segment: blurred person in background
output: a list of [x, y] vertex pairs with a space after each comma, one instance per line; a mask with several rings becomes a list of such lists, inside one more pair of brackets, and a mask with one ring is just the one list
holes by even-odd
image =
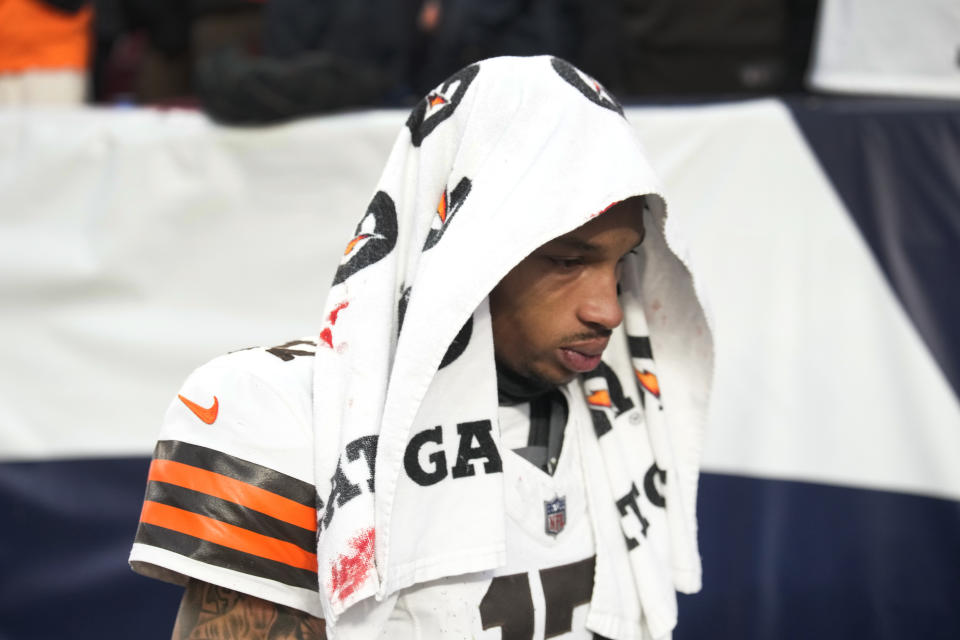
[[418, 87], [424, 92], [440, 80], [473, 61], [496, 56], [526, 56], [546, 54], [563, 58], [583, 69], [612, 90], [620, 84], [616, 48], [620, 42], [622, 3], [605, 0], [490, 0], [483, 2], [468, 0], [427, 0], [423, 5], [420, 20], [422, 29], [429, 34], [429, 42], [418, 63]]
[[616, 82], [611, 82], [611, 90], [631, 99], [668, 96], [767, 95], [802, 91], [819, 0], [729, 0], [725, 3], [706, 0], [626, 0], [618, 5], [615, 30], [608, 36], [616, 53]]
[[356, 0], [349, 2], [302, 0], [95, 0], [96, 63], [93, 76], [94, 94], [97, 101], [200, 106], [214, 119], [229, 124], [266, 124], [355, 108], [409, 106], [439, 81], [476, 60], [503, 55], [553, 55], [570, 61], [627, 99], [691, 95], [752, 95], [802, 92], [818, 0], [740, 0], [719, 4], [704, 0], [640, 1], [580, 0]]
[[473, 60], [500, 55], [554, 55], [571, 61], [616, 93], [630, 100], [664, 96], [751, 95], [802, 91], [819, 0], [733, 0], [721, 3], [706, 0], [505, 0], [427, 0], [424, 13], [430, 20], [430, 41], [425, 55], [418, 63], [423, 90]]
[[415, 98], [412, 80], [414, 52], [423, 36], [416, 22], [423, 0], [355, 0], [351, 2], [318, 2], [314, 0], [271, 0], [264, 5], [262, 52], [245, 51], [236, 47], [212, 51], [196, 61], [195, 76], [197, 93], [204, 110], [216, 120], [233, 124], [263, 124], [357, 107], [410, 105]]
[[602, 82], [615, 82], [614, 33], [617, 29], [618, 9], [611, 1], [587, 3], [583, 0], [502, 0], [479, 2], [468, 0], [359, 0], [352, 2], [319, 2], [312, 0], [271, 0], [264, 5], [262, 57], [239, 49], [222, 49], [198, 61], [195, 79], [202, 107], [216, 120], [236, 124], [266, 123], [352, 108], [379, 106], [408, 106], [447, 76], [476, 60], [505, 55], [555, 55], [582, 66]]
[[262, 49], [262, 17], [264, 1], [258, 0], [94, 0], [96, 8], [94, 26], [96, 49], [93, 77], [94, 99], [99, 102], [196, 106], [195, 72], [198, 62], [206, 56], [225, 50], [232, 50], [259, 55]]
[[62, 105], [81, 104], [85, 98], [92, 37], [91, 26], [93, 9], [88, 0], [0, 0], [0, 106], [27, 105]]

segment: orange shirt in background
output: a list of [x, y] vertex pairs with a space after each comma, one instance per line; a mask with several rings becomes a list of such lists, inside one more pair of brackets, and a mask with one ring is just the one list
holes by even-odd
[[87, 6], [72, 15], [49, 7], [38, 0], [0, 0], [0, 73], [22, 72], [27, 70], [86, 69], [89, 62], [92, 37], [92, 6]]

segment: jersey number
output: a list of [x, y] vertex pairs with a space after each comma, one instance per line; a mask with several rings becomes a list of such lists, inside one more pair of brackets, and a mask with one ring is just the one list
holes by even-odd
[[[479, 610], [483, 629], [501, 627], [502, 640], [534, 640], [534, 608], [528, 576], [525, 572], [511, 575], [494, 577], [480, 604]], [[573, 610], [576, 606], [588, 603], [592, 596], [595, 558], [589, 558], [578, 562], [539, 571], [545, 602], [545, 621], [544, 638], [548, 639], [572, 631]]]

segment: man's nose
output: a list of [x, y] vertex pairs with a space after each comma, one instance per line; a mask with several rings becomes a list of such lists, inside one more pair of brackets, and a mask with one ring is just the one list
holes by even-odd
[[584, 283], [584, 289], [579, 307], [578, 313], [580, 320], [588, 324], [597, 325], [610, 331], [615, 328], [623, 321], [623, 313], [617, 293], [617, 277], [604, 276], [597, 278], [590, 282]]

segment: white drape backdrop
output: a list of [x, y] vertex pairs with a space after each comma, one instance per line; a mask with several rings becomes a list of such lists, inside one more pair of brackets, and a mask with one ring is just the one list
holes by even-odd
[[[192, 112], [82, 110], [0, 112], [0, 461], [149, 455], [162, 412], [191, 368], [220, 353], [257, 344], [277, 344], [318, 330], [322, 300], [344, 244], [366, 204], [405, 113], [380, 111], [341, 115], [257, 130], [221, 128]], [[674, 217], [684, 220], [693, 242], [692, 270], [708, 291], [717, 347], [716, 389], [705, 461], [705, 470], [882, 489], [960, 499], [960, 406], [787, 112], [778, 101], [764, 100], [713, 106], [629, 109], [627, 115], [640, 133], [666, 183]]]

